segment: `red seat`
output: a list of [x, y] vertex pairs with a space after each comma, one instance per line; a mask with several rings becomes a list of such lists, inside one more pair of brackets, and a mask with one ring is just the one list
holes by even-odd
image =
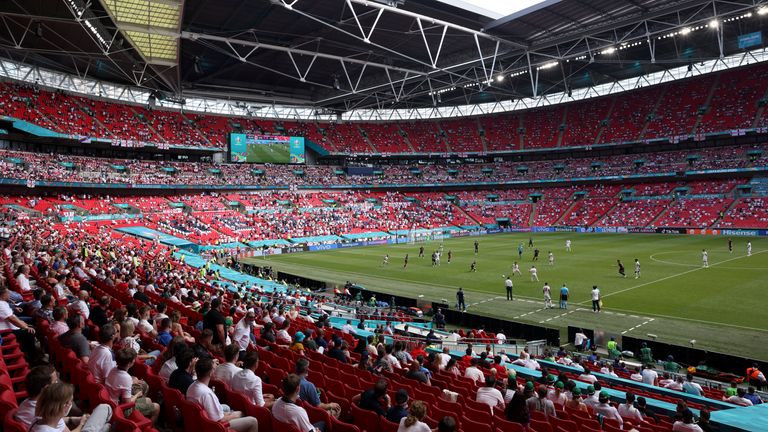
[[381, 432], [397, 432], [399, 428], [399, 424], [398, 423], [394, 423], [390, 421], [383, 417], [382, 417], [380, 421], [381, 421], [380, 426]]
[[14, 418], [16, 412], [16, 408], [7, 412], [4, 417], [4, 421], [3, 428], [5, 432], [28, 432], [28, 428], [22, 423], [18, 421]]
[[530, 421], [529, 427], [537, 432], [553, 432], [552, 427], [549, 422], [531, 419], [531, 423]]
[[345, 423], [338, 420], [331, 416], [331, 425], [330, 430], [333, 432], [362, 432], [356, 425], [352, 424]]
[[486, 423], [471, 420], [471, 419], [465, 416], [462, 420], [462, 430], [474, 432], [493, 432], [490, 422]]
[[380, 416], [375, 412], [363, 409], [352, 403], [350, 407], [352, 419], [355, 425], [359, 426], [362, 432], [380, 432], [380, 428], [379, 424], [380, 420]]
[[494, 425], [497, 429], [497, 431], [506, 432], [523, 432], [527, 429], [525, 426], [519, 423], [506, 420], [496, 417], [494, 420]]

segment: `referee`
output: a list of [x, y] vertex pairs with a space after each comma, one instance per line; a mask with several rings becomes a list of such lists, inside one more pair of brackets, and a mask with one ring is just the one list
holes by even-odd
[[513, 300], [513, 282], [509, 276], [506, 276], [505, 283], [507, 300], [509, 301]]

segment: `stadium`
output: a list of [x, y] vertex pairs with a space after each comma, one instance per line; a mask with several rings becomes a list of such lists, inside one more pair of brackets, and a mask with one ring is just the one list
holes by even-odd
[[486, 0], [10, 0], [0, 3], [0, 413], [4, 431], [228, 432], [437, 432], [768, 431], [768, 385], [761, 369], [768, 364], [768, 298], [768, 54], [762, 33], [768, 25], [768, 2], [757, 0]]

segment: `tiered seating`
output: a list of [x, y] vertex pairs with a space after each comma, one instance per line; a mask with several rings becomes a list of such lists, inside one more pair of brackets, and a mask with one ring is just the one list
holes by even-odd
[[723, 219], [717, 223], [717, 227], [728, 228], [764, 228], [768, 227], [768, 197], [756, 197], [752, 198], [741, 198], [737, 200], [734, 206], [727, 211]]
[[409, 148], [403, 137], [397, 124], [393, 123], [372, 123], [364, 125], [364, 128], [370, 141], [379, 153], [406, 153], [410, 152]]
[[594, 143], [600, 130], [602, 121], [606, 119], [610, 108], [613, 102], [613, 98], [604, 97], [577, 103], [568, 104], [566, 123], [566, 127], [562, 141], [561, 146], [565, 147], [570, 146], [589, 145]]
[[663, 87], [653, 87], [648, 89], [643, 89], [632, 92], [622, 93], [616, 96], [616, 100], [608, 123], [599, 139], [599, 143], [613, 143], [630, 141], [634, 141], [640, 138], [640, 134], [646, 123], [647, 117], [653, 109], [663, 91]]
[[509, 113], [507, 114], [501, 114], [479, 117], [480, 124], [484, 132], [488, 151], [493, 151], [514, 150], [519, 149], [519, 138], [520, 118], [518, 114]]
[[293, 136], [303, 136], [327, 149], [328, 150], [334, 152], [338, 152], [339, 150], [334, 143], [329, 140], [326, 135], [320, 132], [316, 123], [312, 122], [295, 122], [283, 121], [282, 124], [286, 132]]
[[213, 147], [223, 148], [226, 147], [228, 139], [228, 134], [233, 131], [228, 118], [222, 116], [212, 115], [192, 114], [186, 113], [185, 115], [189, 120], [193, 122], [200, 131], [207, 139]]
[[418, 153], [445, 153], [447, 149], [438, 131], [436, 123], [428, 121], [422, 122], [412, 122], [400, 124], [401, 129], [406, 133], [414, 149]]
[[328, 141], [332, 142], [335, 147], [339, 152], [352, 154], [359, 153], [371, 153], [372, 150], [361, 133], [357, 123], [322, 123], [318, 126], [325, 131], [325, 135]]
[[470, 205], [465, 207], [465, 211], [471, 215], [475, 219], [484, 224], [496, 224], [498, 219], [509, 219], [509, 225], [519, 227], [528, 226], [530, 214], [532, 208], [532, 204], [485, 204], [481, 205]]
[[472, 118], [461, 119], [445, 121], [440, 122], [440, 126], [445, 134], [445, 139], [452, 152], [479, 152], [483, 150], [482, 140], [477, 127], [476, 119]]
[[[704, 133], [748, 128], [752, 127], [758, 109], [757, 104], [766, 92], [765, 80], [768, 76], [768, 70], [759, 66], [727, 71], [721, 75], [717, 90], [713, 95], [706, 113], [702, 116], [700, 125], [697, 129], [697, 133]], [[765, 124], [761, 118], [761, 126]]]
[[121, 140], [137, 142], [153, 143], [164, 142], [164, 140], [159, 137], [149, 129], [146, 122], [140, 119], [131, 106], [123, 104], [98, 100], [77, 96], [71, 96], [75, 99], [93, 115], [111, 133], [111, 137]]
[[649, 122], [645, 134], [645, 138], [656, 138], [690, 134], [697, 120], [699, 109], [705, 105], [707, 97], [715, 80], [715, 75], [707, 75], [668, 85], [662, 101], [654, 114], [654, 119]]
[[203, 147], [208, 146], [206, 139], [198, 132], [197, 128], [186, 119], [181, 113], [173, 111], [155, 110], [148, 110], [141, 108], [134, 108], [139, 114], [144, 116], [156, 132], [168, 143], [184, 146]]
[[183, 202], [197, 211], [217, 211], [226, 210], [225, 204], [219, 196], [215, 195], [187, 195], [179, 197], [180, 201]]
[[2, 82], [0, 85], [0, 94], [2, 101], [0, 104], [0, 113], [9, 116], [30, 122], [55, 131], [61, 130], [56, 123], [41, 115], [39, 110], [48, 103], [52, 97], [50, 93], [28, 86], [19, 86]]
[[562, 220], [562, 225], [577, 226], [590, 226], [594, 223], [618, 202], [616, 196], [618, 194], [620, 186], [615, 185], [613, 186], [596, 186], [593, 190], [589, 191], [587, 197], [580, 200], [576, 204], [565, 216]]
[[565, 107], [561, 105], [556, 105], [545, 108], [536, 109], [525, 113], [525, 122], [524, 149], [556, 147], [558, 138], [560, 132], [559, 128], [563, 121], [563, 116]]
[[715, 223], [721, 212], [725, 210], [734, 200], [730, 198], [708, 198], [704, 199], [698, 198], [682, 198], [673, 202], [667, 211], [654, 225], [659, 226], [680, 227], [703, 228], [708, 227]]
[[597, 226], [616, 227], [644, 227], [649, 224], [670, 204], [671, 200], [655, 199], [657, 200], [645, 200], [621, 201], [600, 219], [596, 224]]

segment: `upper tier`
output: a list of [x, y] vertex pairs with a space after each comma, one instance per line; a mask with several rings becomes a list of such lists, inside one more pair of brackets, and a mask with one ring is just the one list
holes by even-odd
[[741, 145], [735, 146], [661, 152], [638, 155], [617, 155], [600, 158], [562, 159], [537, 161], [472, 164], [407, 166], [401, 165], [381, 165], [367, 175], [346, 175], [339, 167], [323, 165], [310, 166], [217, 164], [198, 162], [160, 162], [58, 155], [0, 150], [0, 179], [16, 179], [20, 181], [81, 182], [99, 184], [137, 185], [230, 186], [314, 186], [318, 187], [380, 184], [389, 185], [416, 184], [497, 183], [510, 181], [525, 182], [560, 179], [579, 179], [612, 176], [672, 176], [681, 171], [759, 167], [763, 170], [768, 164], [768, 145]]
[[0, 114], [23, 120], [62, 134], [123, 141], [190, 147], [226, 148], [226, 134], [238, 128], [248, 132], [300, 135], [322, 146], [331, 153], [370, 154], [470, 152], [502, 151], [562, 147], [635, 141], [763, 127], [768, 123], [760, 101], [765, 99], [768, 88], [768, 65], [758, 64], [587, 100], [509, 113], [441, 120], [376, 123], [367, 122], [337, 123], [279, 121], [161, 110], [77, 96], [10, 83], [0, 83]]

